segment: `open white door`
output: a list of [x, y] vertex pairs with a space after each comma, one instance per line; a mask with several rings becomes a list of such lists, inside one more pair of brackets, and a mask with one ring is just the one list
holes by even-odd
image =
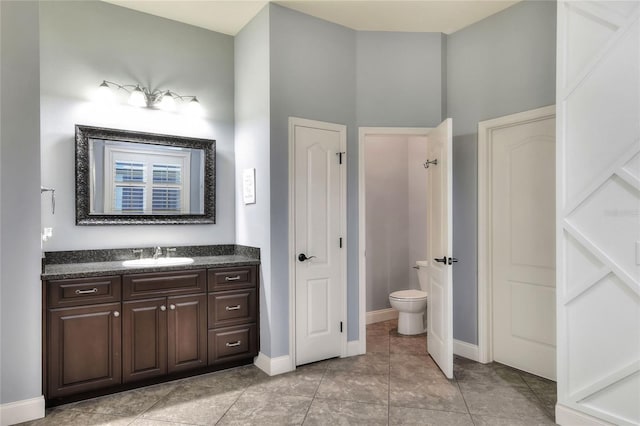
[[427, 254], [429, 263], [427, 312], [428, 318], [428, 331], [427, 338], [428, 352], [447, 378], [453, 378], [452, 273], [452, 263], [456, 261], [452, 256], [452, 120], [448, 118], [429, 133], [427, 146], [428, 156], [428, 180], [427, 189], [428, 193], [427, 226], [428, 231]]

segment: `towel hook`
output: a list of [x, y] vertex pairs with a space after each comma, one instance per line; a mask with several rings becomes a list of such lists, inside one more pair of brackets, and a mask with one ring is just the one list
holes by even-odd
[[438, 164], [438, 160], [436, 159], [430, 161], [428, 158], [427, 161], [423, 164], [424, 168], [428, 169], [430, 164], [436, 165]]

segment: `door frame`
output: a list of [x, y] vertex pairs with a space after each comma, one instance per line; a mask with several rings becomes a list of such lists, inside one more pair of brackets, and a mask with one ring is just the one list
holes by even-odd
[[555, 104], [539, 108], [479, 122], [478, 127], [478, 264], [478, 359], [479, 363], [488, 363], [493, 361], [493, 321], [492, 316], [493, 312], [492, 299], [493, 290], [492, 281], [492, 251], [493, 247], [491, 221], [492, 215], [491, 199], [492, 195], [491, 188], [493, 133], [496, 130], [532, 122], [555, 118], [556, 110]]
[[[296, 370], [296, 263], [295, 230], [295, 163], [294, 138], [295, 126], [306, 126], [326, 130], [335, 131], [340, 134], [340, 151], [346, 153], [347, 145], [347, 129], [346, 125], [294, 117], [290, 116], [288, 120], [289, 133], [288, 138], [288, 227], [289, 283], [289, 353], [291, 365], [290, 371]], [[342, 334], [341, 357], [345, 357], [347, 353], [347, 336], [348, 332], [347, 301], [347, 249], [348, 245], [347, 232], [347, 214], [346, 197], [347, 183], [346, 179], [347, 173], [347, 161], [343, 159], [343, 165], [340, 169], [340, 198], [341, 202], [340, 215], [340, 224], [343, 241], [341, 256], [341, 271], [340, 294], [342, 294], [342, 314], [344, 325], [344, 330]]]
[[417, 136], [427, 137], [434, 128], [428, 127], [359, 127], [358, 152], [358, 231], [359, 240], [358, 261], [359, 280], [358, 284], [359, 288], [359, 354], [366, 354], [366, 213], [366, 193], [365, 170], [366, 161], [365, 154], [365, 140], [367, 136], [380, 135]]

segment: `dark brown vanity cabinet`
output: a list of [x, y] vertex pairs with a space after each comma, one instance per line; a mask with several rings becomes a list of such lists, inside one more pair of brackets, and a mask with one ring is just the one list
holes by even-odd
[[208, 328], [208, 358], [209, 364], [217, 364], [256, 356], [258, 352], [257, 303], [257, 268], [253, 266], [224, 269], [212, 269], [208, 271]]
[[171, 273], [134, 274], [124, 277], [125, 295], [123, 305], [123, 382], [129, 382], [202, 367], [207, 365], [207, 341], [206, 274], [204, 270], [196, 270]]
[[164, 376], [195, 370], [211, 371], [248, 362], [258, 353], [258, 279], [256, 266], [190, 270], [44, 281], [44, 375], [47, 400], [63, 401], [65, 397], [74, 397], [134, 387], [138, 381], [161, 381]]
[[[121, 330], [120, 277], [100, 277], [79, 279], [50, 281], [47, 290], [46, 329], [46, 360], [45, 364], [47, 385], [46, 389], [48, 398], [60, 397], [114, 386], [121, 383]], [[100, 303], [111, 301], [114, 303]]]

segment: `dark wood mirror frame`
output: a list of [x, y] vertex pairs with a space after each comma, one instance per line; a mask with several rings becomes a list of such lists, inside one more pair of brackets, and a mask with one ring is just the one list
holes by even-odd
[[[215, 224], [215, 140], [192, 138], [104, 128], [76, 125], [75, 132], [76, 164], [76, 225], [129, 225], [188, 224]], [[146, 144], [198, 149], [204, 150], [204, 214], [176, 214], [172, 215], [152, 214], [126, 214], [112, 215], [91, 213], [90, 186], [91, 166], [90, 162], [89, 143], [90, 139], [110, 140]]]

